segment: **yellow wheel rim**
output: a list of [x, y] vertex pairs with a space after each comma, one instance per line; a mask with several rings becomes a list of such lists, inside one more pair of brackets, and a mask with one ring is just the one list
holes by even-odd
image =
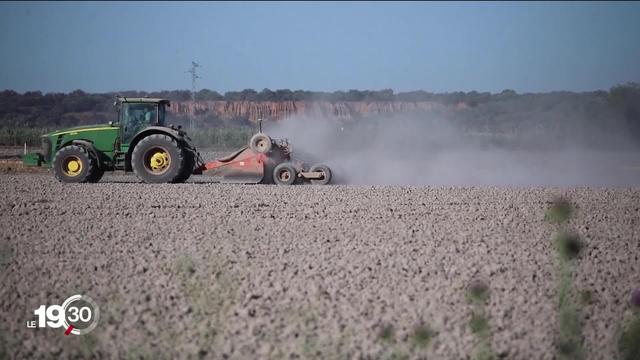
[[82, 172], [83, 164], [81, 159], [75, 156], [70, 156], [65, 159], [65, 160], [63, 164], [63, 169], [64, 173], [68, 176], [73, 177], [77, 176]]
[[156, 151], [150, 158], [149, 162], [149, 166], [152, 172], [163, 172], [169, 167], [170, 163], [170, 158], [167, 152], [159, 150]]

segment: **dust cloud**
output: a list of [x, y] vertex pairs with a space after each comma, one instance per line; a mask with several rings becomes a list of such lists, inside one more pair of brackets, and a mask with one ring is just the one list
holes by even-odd
[[629, 141], [619, 131], [608, 134], [587, 134], [593, 138], [606, 139], [607, 144], [600, 143], [595, 146], [581, 142], [580, 130], [573, 131], [574, 136], [570, 138], [537, 132], [514, 135], [503, 135], [464, 130], [448, 121], [439, 118], [404, 115], [345, 121], [327, 118], [293, 117], [282, 121], [265, 123], [265, 132], [273, 138], [286, 138], [293, 144], [293, 157], [303, 160], [310, 165], [322, 163], [330, 166], [334, 175], [334, 183], [369, 185], [507, 186], [562, 186], [621, 187], [640, 186], [640, 150], [625, 144]]

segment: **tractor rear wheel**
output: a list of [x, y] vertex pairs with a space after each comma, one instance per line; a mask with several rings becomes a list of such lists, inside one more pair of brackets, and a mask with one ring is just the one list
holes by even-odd
[[131, 160], [131, 166], [136, 176], [145, 183], [173, 183], [178, 181], [183, 174], [186, 163], [185, 158], [185, 149], [173, 138], [164, 134], [152, 134], [142, 139], [135, 147], [132, 153]]
[[192, 175], [196, 162], [196, 155], [193, 151], [185, 149], [184, 151], [185, 159], [185, 164], [184, 168], [182, 172], [175, 181], [177, 183], [182, 183], [186, 181]]
[[276, 185], [293, 185], [297, 178], [297, 171], [293, 164], [289, 163], [281, 163], [274, 168], [273, 175], [273, 179]]
[[[84, 147], [77, 145], [69, 145], [58, 150], [53, 160], [53, 171], [56, 178], [62, 182], [73, 183], [96, 182], [100, 178], [97, 176], [101, 171], [98, 166], [97, 161]], [[92, 180], [97, 178], [94, 182]]]

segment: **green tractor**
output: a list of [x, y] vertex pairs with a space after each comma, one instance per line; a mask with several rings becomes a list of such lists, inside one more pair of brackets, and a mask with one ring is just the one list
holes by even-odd
[[118, 111], [118, 121], [107, 124], [72, 128], [43, 135], [41, 152], [26, 154], [23, 159], [23, 163], [28, 166], [45, 166], [51, 168], [56, 178], [62, 182], [98, 182], [106, 171], [120, 170], [128, 172], [133, 171], [140, 180], [147, 183], [178, 183], [186, 181], [194, 171], [197, 164], [202, 161], [187, 135], [180, 127], [167, 126], [165, 122], [166, 107], [170, 106], [169, 100], [148, 98], [129, 98], [118, 96], [115, 103]]

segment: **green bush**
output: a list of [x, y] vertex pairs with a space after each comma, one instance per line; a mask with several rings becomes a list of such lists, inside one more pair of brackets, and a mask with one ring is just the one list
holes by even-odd
[[40, 136], [46, 133], [52, 131], [49, 129], [35, 128], [16, 128], [2, 127], [0, 130], [0, 145], [5, 146], [20, 146], [25, 143], [29, 146], [40, 146]]

